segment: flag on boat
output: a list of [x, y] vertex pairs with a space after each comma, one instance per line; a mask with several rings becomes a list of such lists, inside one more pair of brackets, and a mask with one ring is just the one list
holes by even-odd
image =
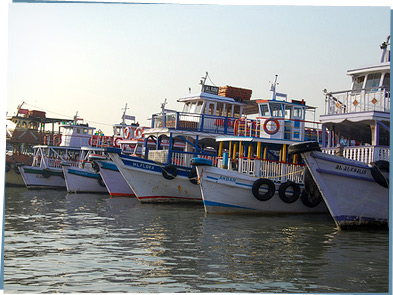
[[276, 96], [281, 97], [287, 98], [287, 94], [280, 93], [276, 92]]

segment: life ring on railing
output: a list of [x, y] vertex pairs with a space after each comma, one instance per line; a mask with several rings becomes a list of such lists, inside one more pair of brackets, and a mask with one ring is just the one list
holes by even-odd
[[129, 138], [133, 137], [133, 135], [135, 128], [131, 127], [126, 127], [124, 130], [124, 135], [123, 133], [124, 139], [131, 139]]
[[55, 135], [53, 139], [53, 142], [55, 146], [59, 146], [61, 144], [62, 138], [61, 140], [61, 135]]
[[[274, 196], [276, 189], [275, 190], [275, 185], [271, 180], [263, 178], [260, 178], [253, 183], [252, 188], [252, 192], [255, 198], [261, 201], [266, 201], [270, 199]], [[267, 191], [264, 193], [260, 193], [259, 189], [263, 186], [267, 186]]]
[[139, 127], [141, 128], [137, 128], [135, 131], [135, 137], [137, 138], [141, 138], [143, 137], [143, 133], [144, 131], [143, 127]]
[[177, 175], [177, 170], [176, 166], [170, 164], [162, 168], [162, 174], [164, 178], [170, 180], [174, 179]]
[[[263, 128], [266, 133], [270, 135], [274, 135], [275, 134], [279, 131], [280, 127], [280, 125], [279, 121], [275, 118], [268, 118], [264, 123]], [[273, 124], [275, 125], [274, 128], [268, 128], [268, 123], [271, 123], [271, 127]]]
[[245, 119], [243, 118], [239, 119], [236, 119], [234, 123], [234, 134], [237, 135], [238, 135], [239, 125], [239, 123], [241, 123], [245, 125]]
[[113, 143], [113, 146], [116, 147], [120, 147], [119, 141], [123, 139], [120, 137], [116, 137]]
[[[279, 195], [280, 199], [286, 203], [292, 203], [298, 200], [298, 199], [300, 195], [300, 187], [297, 183], [288, 180], [287, 182], [281, 184], [279, 188]], [[293, 189], [289, 191], [286, 191], [290, 188], [292, 188]], [[289, 192], [289, 194], [286, 193]]]
[[389, 161], [379, 160], [374, 163], [373, 164], [371, 170], [371, 174], [375, 181], [380, 185], [385, 188], [387, 188], [389, 187], [389, 183], [387, 178], [383, 175], [383, 172], [385, 172], [389, 174]]

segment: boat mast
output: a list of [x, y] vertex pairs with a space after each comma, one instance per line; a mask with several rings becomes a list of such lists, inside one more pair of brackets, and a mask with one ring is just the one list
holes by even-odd
[[387, 40], [380, 45], [380, 47], [382, 50], [380, 62], [386, 62], [390, 61], [390, 50], [387, 49], [388, 45], [390, 45], [389, 41], [390, 39], [390, 35], [388, 35], [387, 38]]
[[271, 87], [270, 91], [274, 92], [272, 94], [272, 100], [276, 100], [276, 85], [278, 85], [277, 81], [278, 75], [275, 75], [275, 79], [272, 85], [271, 86]]
[[126, 112], [128, 108], [127, 109], [127, 104], [126, 102], [125, 106], [122, 118], [122, 125], [125, 125], [126, 116]]

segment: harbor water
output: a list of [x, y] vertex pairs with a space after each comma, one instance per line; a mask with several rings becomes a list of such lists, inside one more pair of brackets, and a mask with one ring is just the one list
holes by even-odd
[[136, 198], [111, 198], [104, 194], [69, 194], [65, 191], [49, 190], [29, 190], [22, 188], [6, 188], [5, 194], [4, 259], [4, 293], [16, 293], [143, 292], [247, 292], [270, 293], [345, 293], [389, 292], [389, 236], [387, 231], [338, 231], [330, 215], [262, 216], [240, 215], [206, 215], [202, 205], [172, 205], [140, 204]]

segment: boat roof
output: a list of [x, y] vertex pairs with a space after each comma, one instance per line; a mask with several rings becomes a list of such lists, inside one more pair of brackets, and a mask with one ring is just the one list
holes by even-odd
[[199, 92], [201, 93], [197, 93], [186, 95], [182, 97], [177, 100], [179, 102], [186, 102], [200, 99], [217, 101], [222, 102], [226, 102], [237, 105], [244, 105], [244, 103], [243, 102], [239, 102], [232, 98], [228, 97], [221, 96], [214, 94], [203, 92]]
[[154, 135], [158, 136], [165, 135], [168, 137], [172, 134], [172, 137], [181, 136], [191, 136], [195, 137], [197, 136], [200, 138], [204, 137], [209, 138], [215, 138], [221, 134], [215, 133], [197, 132], [195, 131], [181, 130], [165, 128], [150, 128], [144, 132], [145, 137], [150, 135]]
[[363, 112], [355, 112], [342, 114], [330, 115], [320, 115], [320, 122], [323, 124], [339, 124], [344, 122], [344, 121], [356, 123], [363, 122], [368, 122], [370, 123], [376, 121], [389, 121], [390, 123], [390, 113], [388, 112], [374, 111], [367, 111]]
[[14, 122], [16, 120], [24, 120], [35, 121], [35, 122], [47, 124], [48, 123], [58, 123], [70, 120], [68, 119], [53, 118], [39, 117], [33, 117], [15, 116], [11, 116], [6, 119]]
[[80, 147], [64, 146], [59, 146], [43, 145], [37, 145], [33, 146], [34, 149], [39, 148], [48, 148], [62, 150], [81, 150], [81, 148]]
[[347, 71], [347, 75], [354, 75], [362, 73], [373, 72], [390, 71], [390, 61], [386, 62], [383, 62], [375, 64], [361, 66], [357, 68], [350, 70]]

